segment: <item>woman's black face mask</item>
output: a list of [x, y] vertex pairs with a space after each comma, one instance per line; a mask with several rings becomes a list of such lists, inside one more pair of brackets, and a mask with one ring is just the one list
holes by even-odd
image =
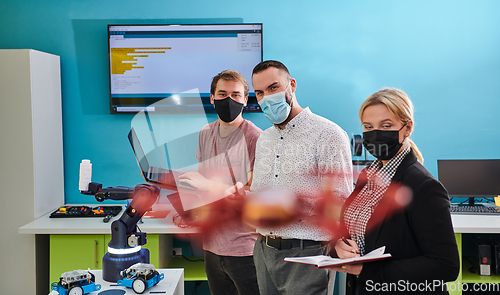
[[376, 130], [368, 131], [363, 133], [363, 146], [375, 157], [380, 160], [388, 160], [394, 157], [397, 153], [401, 147], [403, 143], [399, 143], [399, 132], [406, 126], [406, 122], [401, 129], [397, 130]]

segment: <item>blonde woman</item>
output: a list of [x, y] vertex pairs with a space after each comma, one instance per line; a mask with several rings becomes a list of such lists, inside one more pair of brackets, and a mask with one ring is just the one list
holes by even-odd
[[[384, 245], [385, 251], [392, 254], [391, 258], [369, 263], [343, 266], [331, 269], [348, 273], [348, 287], [350, 294], [389, 294], [393, 293], [448, 294], [445, 282], [456, 280], [459, 272], [459, 257], [449, 211], [449, 199], [446, 189], [422, 166], [423, 156], [409, 137], [414, 129], [413, 106], [406, 93], [398, 89], [383, 89], [371, 95], [361, 106], [359, 116], [364, 128], [363, 144], [369, 152], [377, 158], [372, 165], [366, 168], [361, 174], [355, 189], [344, 205], [342, 213], [342, 221], [346, 231], [349, 235], [348, 239], [340, 239], [335, 246], [336, 253], [341, 258], [363, 255]], [[389, 188], [397, 184], [407, 186], [412, 192], [411, 202], [404, 209], [389, 215], [391, 209], [386, 206], [378, 206]]]

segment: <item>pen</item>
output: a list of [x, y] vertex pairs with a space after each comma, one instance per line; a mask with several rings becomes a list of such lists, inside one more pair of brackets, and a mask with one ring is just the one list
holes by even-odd
[[[342, 237], [342, 241], [349, 246], [352, 247], [348, 240], [344, 237]], [[358, 253], [356, 249], [352, 248], [352, 252], [355, 254], [356, 254]]]
[[353, 247], [351, 245], [345, 237], [342, 237], [342, 241], [349, 246]]

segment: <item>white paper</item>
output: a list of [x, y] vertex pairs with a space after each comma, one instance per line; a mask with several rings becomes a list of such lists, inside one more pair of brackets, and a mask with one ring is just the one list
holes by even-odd
[[286, 262], [291, 262], [307, 264], [314, 265], [319, 268], [327, 266], [333, 266], [351, 264], [358, 263], [362, 263], [386, 258], [391, 257], [391, 254], [387, 253], [384, 254], [385, 250], [385, 245], [370, 252], [363, 256], [355, 257], [346, 259], [334, 258], [329, 256], [323, 255], [310, 256], [302, 257], [288, 257], [283, 260]]

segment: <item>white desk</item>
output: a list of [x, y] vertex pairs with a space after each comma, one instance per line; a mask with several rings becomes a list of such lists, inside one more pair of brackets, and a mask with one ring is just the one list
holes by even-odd
[[453, 226], [455, 233], [493, 233], [497, 234], [500, 233], [500, 214], [496, 215], [490, 215], [480, 214], [476, 215], [470, 214], [451, 214], [452, 218]]
[[[69, 218], [49, 218], [50, 212], [41, 217], [19, 228], [18, 232], [21, 234], [111, 234], [111, 223], [120, 217], [124, 209], [107, 223], [103, 223], [103, 218], [99, 217]], [[173, 223], [173, 217], [176, 213], [174, 209], [169, 205], [162, 209], [169, 209], [170, 213], [163, 219], [151, 219], [143, 218], [143, 223], [138, 224], [141, 230], [149, 234], [173, 234], [196, 233], [200, 231], [195, 228], [180, 228]], [[85, 206], [93, 207], [111, 205], [109, 204], [88, 204]]]
[[[19, 228], [18, 232], [21, 234], [110, 234], [111, 230], [111, 224], [114, 220], [118, 219], [121, 213], [112, 219], [107, 223], [103, 223], [103, 218], [94, 217], [82, 218], [49, 218], [49, 213]], [[500, 215], [474, 215], [452, 214], [453, 226], [455, 233], [500, 233]], [[143, 219], [143, 223], [138, 224], [141, 229], [149, 234], [172, 234], [197, 233], [200, 231], [195, 228], [180, 228], [173, 223], [173, 218], [175, 211], [170, 207], [170, 213], [163, 219]], [[87, 206], [96, 207], [95, 203]]]
[[[104, 223], [102, 218], [49, 218], [50, 213], [19, 228], [19, 234], [35, 234], [48, 235], [67, 234], [71, 235], [92, 234], [110, 234], [111, 223], [116, 217], [108, 223]], [[500, 234], [500, 216], [492, 215], [474, 215], [452, 214], [453, 229], [461, 242], [461, 234], [483, 233]], [[179, 228], [173, 222], [174, 210], [172, 209], [165, 219], [144, 219], [144, 223], [139, 224], [141, 230], [149, 234], [168, 234], [197, 233], [199, 229], [191, 228]], [[475, 282], [475, 278], [471, 279], [464, 273], [459, 278], [460, 281], [471, 282]], [[460, 242], [459, 248], [460, 252], [462, 247]], [[482, 283], [485, 279], [480, 278]], [[95, 204], [87, 206], [97, 206]]]
[[[95, 268], [99, 268], [98, 264], [102, 257], [106, 252], [106, 242], [103, 236], [111, 234], [111, 225], [113, 221], [119, 218], [124, 211], [122, 210], [118, 216], [113, 218], [105, 224], [102, 217], [66, 218], [49, 218], [49, 213], [23, 226], [18, 229], [19, 234], [32, 234], [40, 237], [41, 239], [37, 245], [40, 257], [48, 257], [50, 268], [47, 269], [48, 277], [41, 279], [42, 282], [46, 281], [52, 283], [62, 272], [79, 268], [84, 269], [88, 267]], [[169, 205], [162, 210], [168, 209], [170, 212], [165, 218], [159, 219], [149, 219], [143, 218], [143, 223], [138, 224], [140, 230], [148, 234], [150, 246], [157, 248], [156, 254], [150, 257], [156, 259], [158, 263], [157, 267], [167, 267], [171, 264], [172, 256], [166, 253], [172, 253], [172, 238], [173, 234], [187, 234], [198, 233], [200, 229], [194, 228], [181, 228], [174, 224], [173, 217], [176, 214], [174, 209]], [[89, 240], [93, 242], [96, 235], [102, 235], [102, 240], [98, 243], [99, 240], [94, 240], [96, 244], [92, 244], [92, 253], [85, 252], [79, 259], [86, 261], [81, 267], [82, 263], [76, 262], [80, 266], [74, 266], [70, 263], [63, 268], [64, 261], [59, 263], [57, 257], [49, 255], [52, 243], [52, 238], [63, 235], [69, 237], [73, 235], [78, 236], [89, 236]], [[187, 280], [193, 280], [194, 275], [197, 281], [200, 277], [203, 279], [204, 269], [198, 265], [194, 266], [183, 266], [181, 262], [174, 267], [186, 267], [188, 271]], [[152, 243], [151, 238], [157, 234], [158, 243]], [[82, 204], [91, 207], [96, 207], [100, 204]], [[87, 261], [85, 259], [91, 260], [92, 262]], [[55, 264], [52, 260], [56, 260]]]
[[[164, 274], [164, 279], [160, 281], [157, 285], [148, 289], [143, 293], [148, 294], [151, 292], [155, 292], [155, 294], [170, 295], [184, 295], [184, 269], [158, 269], [159, 272]], [[97, 295], [104, 291], [111, 290], [122, 290], [126, 292], [123, 294], [136, 294], [131, 288], [127, 288], [123, 286], [119, 286], [115, 283], [106, 282], [102, 278], [102, 270], [90, 270], [95, 276], [95, 283], [101, 285], [100, 291], [91, 293]], [[54, 295], [58, 294], [58, 291], [53, 291], [48, 295]]]

